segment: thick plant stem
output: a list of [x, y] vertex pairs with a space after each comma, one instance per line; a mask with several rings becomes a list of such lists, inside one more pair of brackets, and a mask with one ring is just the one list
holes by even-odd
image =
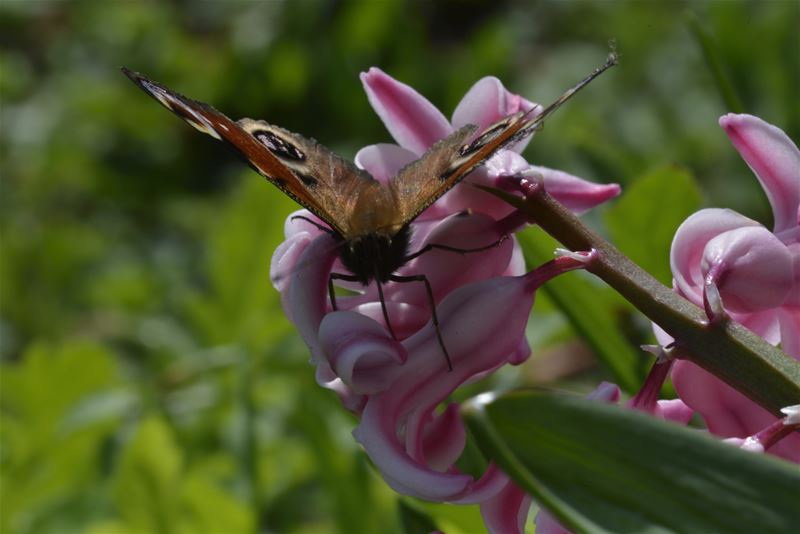
[[800, 402], [800, 363], [734, 321], [710, 324], [702, 310], [659, 282], [624, 255], [610, 243], [587, 227], [573, 214], [547, 193], [541, 183], [524, 180], [521, 185], [526, 195], [524, 200], [500, 191], [495, 192], [528, 215], [538, 225], [565, 246], [574, 251], [598, 250], [598, 258], [586, 269], [610, 285], [639, 310], [673, 337], [680, 346], [685, 357], [715, 375], [777, 416], [781, 416], [780, 409]]

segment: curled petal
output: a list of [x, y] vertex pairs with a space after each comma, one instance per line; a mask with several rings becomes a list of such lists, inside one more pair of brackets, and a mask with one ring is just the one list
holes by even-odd
[[617, 184], [599, 184], [587, 181], [565, 172], [538, 166], [529, 166], [530, 170], [541, 175], [543, 179], [545, 190], [566, 207], [577, 214], [581, 214], [598, 205], [619, 195], [622, 188]]
[[792, 287], [794, 277], [792, 259], [788, 249], [773, 233], [760, 226], [750, 226], [724, 232], [709, 240], [704, 248], [701, 266], [707, 283], [712, 282], [717, 285], [726, 309], [738, 312], [754, 312], [779, 306], [783, 303]]
[[744, 160], [757, 176], [765, 191], [772, 206], [775, 220], [774, 231], [778, 233], [800, 224], [798, 220], [800, 204], [800, 150], [782, 130], [754, 116], [743, 114], [727, 114], [720, 118], [719, 122]]
[[310, 234], [313, 238], [323, 233], [319, 226], [327, 228], [328, 224], [306, 209], [300, 209], [290, 214], [284, 222], [284, 232], [285, 238], [289, 239], [294, 236], [303, 233]]
[[[412, 357], [401, 369], [399, 377], [389, 391], [370, 397], [364, 409], [361, 421], [354, 434], [389, 484], [406, 494], [432, 500], [452, 500], [465, 494], [473, 483], [471, 476], [437, 472], [408, 452], [398, 437], [398, 428], [405, 427], [406, 434], [423, 435], [419, 428], [425, 421], [424, 413], [429, 413], [458, 386], [473, 375], [501, 364], [504, 357], [513, 350], [524, 330], [524, 325], [533, 300], [532, 290], [526, 290], [526, 281], [524, 277], [496, 279], [474, 283], [454, 291], [440, 305], [441, 332], [453, 362], [453, 371], [448, 372], [434, 328], [430, 325], [403, 343]], [[494, 334], [502, 328], [507, 334], [499, 338]], [[417, 414], [411, 424], [407, 418], [412, 412]], [[409, 437], [412, 448], [417, 440]]]
[[455, 504], [479, 504], [491, 498], [499, 493], [509, 484], [510, 480], [494, 463], [490, 463], [487, 469], [478, 481], [471, 485], [468, 492], [460, 497], [448, 501]]
[[527, 518], [531, 500], [529, 496], [512, 482], [509, 482], [505, 488], [494, 497], [483, 502], [480, 507], [481, 514], [488, 531], [493, 534], [522, 534], [525, 530], [524, 526]]
[[[557, 259], [522, 277], [502, 277], [473, 283], [455, 290], [443, 300], [439, 307], [440, 331], [451, 357], [453, 368], [449, 373], [441, 352], [435, 327], [431, 324], [402, 343], [411, 357], [401, 368], [397, 379], [389, 390], [370, 397], [364, 409], [362, 419], [354, 434], [389, 484], [405, 494], [438, 501], [457, 499], [466, 495], [474, 483], [471, 477], [434, 471], [419, 456], [419, 436], [425, 435], [422, 429], [435, 407], [463, 383], [475, 376], [501, 365], [519, 345], [533, 301], [535, 290], [545, 281], [562, 272], [583, 266], [581, 262], [566, 257]], [[401, 442], [400, 429], [405, 431], [405, 437]], [[501, 330], [504, 336], [496, 335]]]
[[430, 468], [439, 471], [445, 471], [456, 461], [461, 454], [465, 445], [466, 433], [459, 412], [459, 404], [450, 404], [443, 413], [433, 418], [432, 422], [425, 427], [423, 439], [424, 458]]
[[377, 68], [373, 67], [360, 76], [370, 104], [382, 120], [390, 133], [399, 145], [411, 151], [419, 157], [434, 143], [450, 134], [453, 130], [448, 121], [435, 106], [411, 87], [396, 80]]
[[323, 317], [327, 311], [327, 286], [328, 278], [334, 259], [335, 242], [330, 236], [323, 234], [309, 244], [298, 259], [298, 264], [303, 264], [303, 268], [297, 268], [291, 273], [289, 283], [282, 293], [282, 297], [287, 315], [291, 318], [302, 337], [311, 350], [313, 360], [318, 363], [321, 358], [319, 348], [318, 331]]
[[315, 377], [317, 382], [321, 387], [334, 391], [339, 397], [340, 401], [345, 408], [354, 413], [361, 413], [366, 402], [366, 396], [354, 393], [341, 379], [335, 376], [328, 365], [322, 363], [317, 366], [316, 375]]
[[520, 340], [518, 347], [508, 356], [507, 361], [510, 365], [520, 365], [529, 359], [532, 352], [530, 345], [526, 337], [523, 336]]
[[670, 257], [671, 268], [674, 278], [675, 289], [684, 296], [696, 304], [702, 306], [703, 301], [702, 294], [705, 281], [701, 266], [702, 259], [706, 245], [710, 240], [725, 232], [739, 228], [760, 226], [757, 222], [743, 216], [731, 210], [711, 208], [698, 211], [685, 220], [677, 230], [671, 246]]
[[373, 394], [388, 388], [395, 379], [398, 367], [406, 361], [407, 355], [403, 345], [391, 338], [383, 327], [374, 321], [355, 312], [342, 311], [326, 314], [320, 326], [319, 337], [322, 350], [335, 374], [356, 394]]
[[471, 476], [460, 474], [442, 473], [414, 460], [407, 452], [397, 437], [398, 411], [399, 407], [394, 399], [379, 394], [368, 399], [359, 424], [353, 433], [354, 437], [362, 445], [389, 485], [399, 493], [435, 501], [445, 501], [464, 492], [473, 481]]
[[[271, 258], [270, 273], [270, 277], [274, 287], [283, 295], [290, 282], [290, 278], [300, 258], [312, 239], [309, 233], [304, 232], [292, 236], [288, 238], [277, 247]], [[284, 301], [284, 308], [288, 315], [289, 310], [286, 306]]]
[[385, 185], [395, 176], [400, 169], [417, 159], [417, 155], [410, 151], [398, 145], [385, 143], [381, 144], [376, 144], [367, 146], [358, 151], [355, 157], [356, 166], [365, 170], [377, 180], [381, 182]]
[[[424, 326], [431, 314], [430, 306], [426, 303], [418, 305], [411, 304], [407, 302], [388, 300], [385, 303], [392, 329], [399, 339], [405, 339]], [[367, 317], [381, 325], [388, 330], [382, 308], [379, 300], [370, 300], [352, 307], [348, 305], [342, 306], [342, 309], [349, 309]], [[378, 299], [377, 295], [373, 298]]]

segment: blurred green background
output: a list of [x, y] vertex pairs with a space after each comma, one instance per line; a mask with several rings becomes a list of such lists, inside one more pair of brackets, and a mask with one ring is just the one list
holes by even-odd
[[[659, 278], [669, 283], [667, 256], [670, 236], [683, 218], [701, 205], [730, 207], [770, 225], [769, 207], [757, 184], [717, 124], [719, 115], [737, 109], [760, 116], [800, 140], [800, 37], [800, 3], [793, 0], [693, 2], [334, 1], [248, 2], [46, 1], [4, 0], [0, 5], [0, 150], [2, 179], [0, 253], [0, 356], [2, 360], [1, 533], [68, 533], [423, 532], [433, 524], [448, 532], [482, 532], [476, 508], [436, 506], [399, 498], [386, 488], [349, 435], [356, 421], [340, 407], [336, 396], [315, 386], [306, 349], [283, 316], [268, 277], [270, 255], [282, 238], [283, 221], [295, 204], [249, 170], [221, 144], [198, 134], [146, 97], [118, 71], [123, 64], [232, 115], [261, 118], [317, 139], [351, 159], [360, 146], [390, 139], [364, 97], [357, 74], [374, 65], [418, 89], [449, 116], [461, 96], [480, 76], [497, 75], [512, 91], [546, 104], [604, 60], [609, 39], [615, 39], [622, 63], [557, 113], [526, 151], [527, 160], [601, 182], [621, 182], [624, 196], [586, 217]], [[585, 389], [606, 378], [633, 390], [647, 363], [633, 348], [649, 337], [649, 323], [594, 280], [571, 274], [538, 299], [529, 333], [535, 356], [521, 369], [510, 369], [459, 394], [534, 384]], [[544, 259], [552, 246], [532, 229], [523, 237], [529, 260]]]

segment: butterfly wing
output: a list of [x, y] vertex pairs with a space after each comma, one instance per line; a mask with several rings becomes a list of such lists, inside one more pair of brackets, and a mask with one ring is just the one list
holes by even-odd
[[238, 151], [252, 167], [290, 197], [326, 222], [338, 233], [346, 236], [349, 221], [357, 198], [356, 191], [365, 186], [373, 186], [378, 183], [368, 174], [314, 141], [261, 121], [245, 119], [236, 122], [207, 104], [187, 98], [142, 75], [123, 68], [123, 72], [144, 91], [198, 130], [227, 143]]
[[391, 183], [397, 206], [401, 225], [407, 224], [477, 167], [502, 148], [530, 134], [535, 123], [528, 119], [530, 112], [519, 112], [508, 116], [485, 129], [471, 142], [466, 142], [474, 133], [477, 127], [473, 125], [467, 125], [435, 144], [418, 160], [401, 169]]

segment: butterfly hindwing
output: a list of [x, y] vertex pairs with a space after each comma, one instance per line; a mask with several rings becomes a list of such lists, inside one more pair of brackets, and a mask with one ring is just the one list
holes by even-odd
[[123, 72], [137, 84], [141, 89], [198, 130], [215, 138], [226, 142], [238, 151], [251, 166], [285, 193], [327, 223], [340, 234], [344, 235], [354, 202], [352, 192], [362, 181], [374, 181], [370, 176], [316, 142], [261, 121], [246, 119], [236, 122], [207, 104], [187, 98], [146, 77], [123, 68]]

